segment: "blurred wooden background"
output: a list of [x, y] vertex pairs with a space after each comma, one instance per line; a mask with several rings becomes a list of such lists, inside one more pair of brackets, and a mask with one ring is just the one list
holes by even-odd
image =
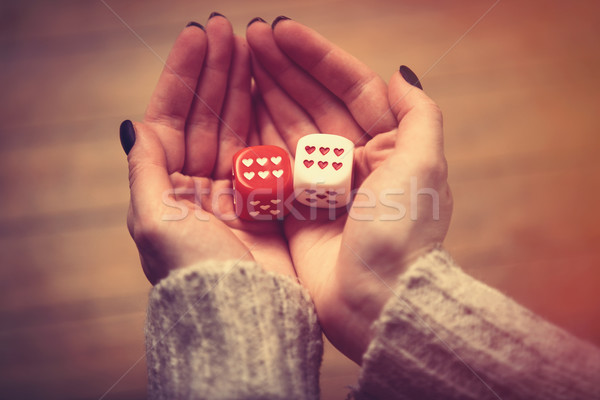
[[[191, 19], [204, 23], [211, 10], [227, 15], [241, 36], [249, 19], [259, 15], [269, 21], [281, 13], [313, 27], [388, 79], [400, 64], [407, 64], [421, 76], [426, 92], [440, 104], [445, 113], [446, 145], [456, 206], [447, 246], [466, 271], [503, 291], [546, 318], [582, 338], [600, 344], [600, 212], [599, 110], [600, 68], [600, 2], [530, 1], [501, 1], [473, 28], [473, 24], [493, 6], [493, 1], [421, 2], [415, 5], [398, 1], [185, 1], [67, 0], [18, 2], [4, 0], [0, 6], [0, 188], [0, 397], [10, 399], [140, 399], [145, 397], [143, 322], [149, 286], [140, 268], [137, 253], [125, 227], [128, 192], [126, 160], [118, 142], [118, 125], [124, 118], [140, 119], [162, 66], [158, 58], [124, 26], [124, 22], [163, 58], [180, 29]], [[347, 385], [354, 384], [358, 369], [328, 345], [322, 370], [323, 399], [344, 399]]]

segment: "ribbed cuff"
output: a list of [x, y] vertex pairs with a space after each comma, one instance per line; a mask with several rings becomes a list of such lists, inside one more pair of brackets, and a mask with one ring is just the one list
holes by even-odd
[[394, 290], [394, 294], [373, 326], [375, 335], [364, 356], [358, 391], [353, 394], [358, 399], [396, 398], [401, 399], [521, 399], [588, 398], [599, 391], [595, 381], [600, 374], [598, 349], [573, 337], [561, 329], [548, 323], [497, 291], [474, 279], [460, 270], [444, 250], [435, 250], [415, 262], [400, 279]]
[[153, 288], [150, 295], [146, 332], [149, 384], [149, 397], [155, 399], [194, 398], [273, 398], [315, 399], [319, 396], [318, 380], [322, 351], [322, 338], [313, 304], [307, 292], [296, 282], [290, 278], [263, 271], [253, 263], [228, 263], [207, 262], [188, 268], [175, 271]]

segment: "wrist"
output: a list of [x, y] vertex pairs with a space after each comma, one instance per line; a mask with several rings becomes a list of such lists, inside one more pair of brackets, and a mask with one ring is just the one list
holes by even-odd
[[327, 337], [340, 351], [358, 364], [361, 364], [362, 357], [373, 338], [372, 325], [379, 317], [384, 306], [393, 294], [389, 289], [382, 285], [381, 281], [365, 278], [357, 279], [357, 283], [352, 291], [337, 278], [327, 292], [315, 299], [315, 303], [322, 328]]
[[399, 281], [404, 273], [417, 259], [433, 250], [436, 246], [423, 246], [419, 251], [411, 252], [409, 256], [402, 258], [386, 259], [382, 257], [369, 257], [368, 266], [363, 259], [357, 260], [357, 255], [352, 255], [352, 259], [339, 258], [333, 283], [325, 301], [315, 301], [319, 304], [328, 304], [322, 311], [317, 308], [323, 329], [334, 345], [351, 359], [360, 364], [363, 356], [374, 337], [373, 324], [379, 319], [386, 304], [393, 298], [402, 295], [396, 290]]

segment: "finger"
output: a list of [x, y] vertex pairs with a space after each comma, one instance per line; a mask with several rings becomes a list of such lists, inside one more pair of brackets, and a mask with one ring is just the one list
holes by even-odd
[[254, 102], [255, 106], [256, 124], [257, 125], [261, 144], [279, 146], [288, 153], [293, 161], [293, 157], [285, 142], [279, 133], [261, 98], [257, 95]]
[[[259, 135], [256, 128], [252, 127], [248, 137], [248, 144], [250, 147], [255, 146], [261, 145], [261, 143]], [[252, 124], [256, 125], [256, 122]]]
[[183, 172], [189, 176], [211, 176], [217, 156], [219, 126], [221, 122], [221, 113], [226, 91], [234, 41], [232, 28], [230, 22], [222, 16], [216, 16], [209, 19], [206, 27], [207, 37], [207, 53], [203, 69], [196, 90], [196, 95], [187, 122], [185, 143], [186, 149], [185, 162]]
[[167, 159], [168, 171], [173, 172], [182, 168], [184, 159], [184, 130], [187, 117], [194, 97], [194, 93], [202, 67], [205, 55], [207, 41], [204, 31], [195, 26], [189, 26], [184, 29], [176, 40], [167, 59], [145, 114], [144, 121], [149, 124], [161, 126], [156, 131], [165, 151]]
[[307, 134], [320, 132], [319, 129], [310, 116], [284, 91], [279, 86], [271, 77], [254, 57], [252, 57], [252, 72], [265, 106], [268, 111], [274, 125], [289, 150], [295, 155], [295, 152], [297, 143], [301, 137]]
[[396, 151], [401, 152], [408, 156], [417, 157], [422, 161], [427, 160], [434, 163], [443, 159], [443, 128], [441, 111], [434, 101], [421, 90], [413, 86], [403, 79], [400, 73], [395, 73], [390, 80], [389, 89], [389, 101], [395, 116], [399, 122], [396, 143]]
[[235, 37], [234, 50], [231, 64], [228, 87], [222, 114], [223, 115], [219, 130], [219, 138], [218, 155], [213, 176], [216, 180], [230, 178], [231, 173], [232, 157], [239, 150], [248, 146], [248, 136], [251, 119], [251, 96], [250, 87], [251, 77], [250, 72], [249, 51], [246, 42], [243, 38]]
[[393, 129], [396, 123], [388, 104], [386, 83], [376, 73], [364, 64], [323, 37], [313, 30], [293, 20], [282, 20], [277, 24], [273, 34], [276, 42], [280, 49], [293, 61], [345, 103], [354, 118], [366, 133], [372, 136]]
[[246, 36], [253, 54], [264, 68], [284, 91], [298, 103], [311, 117], [319, 128], [320, 132], [338, 134], [354, 141], [359, 140], [364, 134], [363, 130], [356, 122], [344, 104], [328, 90], [292, 62], [277, 46], [274, 39], [272, 29], [265, 23], [254, 23], [248, 27]]
[[261, 141], [259, 133], [259, 126], [257, 120], [256, 104], [257, 104], [255, 88], [252, 84], [252, 106], [250, 130], [248, 135], [247, 142], [250, 147], [255, 146], [261, 145]]

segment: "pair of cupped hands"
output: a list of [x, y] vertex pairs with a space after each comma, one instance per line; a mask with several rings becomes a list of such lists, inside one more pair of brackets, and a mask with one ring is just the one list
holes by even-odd
[[[438, 107], [424, 92], [395, 72], [388, 85], [368, 67], [309, 28], [290, 19], [279, 17], [272, 26], [257, 18], [248, 26], [245, 39], [234, 35], [230, 22], [223, 16], [213, 12], [205, 27], [192, 22], [180, 33], [170, 53], [142, 121], [134, 123], [135, 142], [128, 155], [131, 199], [128, 217], [128, 228], [139, 250], [143, 270], [153, 285], [175, 270], [210, 260], [254, 261], [266, 271], [296, 277], [312, 296], [321, 326], [333, 345], [359, 364], [372, 336], [370, 327], [392, 295], [393, 284], [412, 261], [439, 245], [447, 233], [453, 204], [447, 182], [447, 166], [443, 151], [442, 117]], [[360, 189], [351, 208], [332, 219], [328, 210], [320, 210], [313, 219], [307, 207], [296, 205], [305, 218], [290, 215], [282, 222], [249, 221], [220, 217], [234, 213], [233, 196], [213, 195], [231, 186], [232, 155], [244, 147], [262, 144], [281, 146], [294, 156], [297, 142], [304, 135], [319, 132], [341, 135], [355, 142], [354, 188]], [[426, 187], [428, 194], [409, 193]]]

